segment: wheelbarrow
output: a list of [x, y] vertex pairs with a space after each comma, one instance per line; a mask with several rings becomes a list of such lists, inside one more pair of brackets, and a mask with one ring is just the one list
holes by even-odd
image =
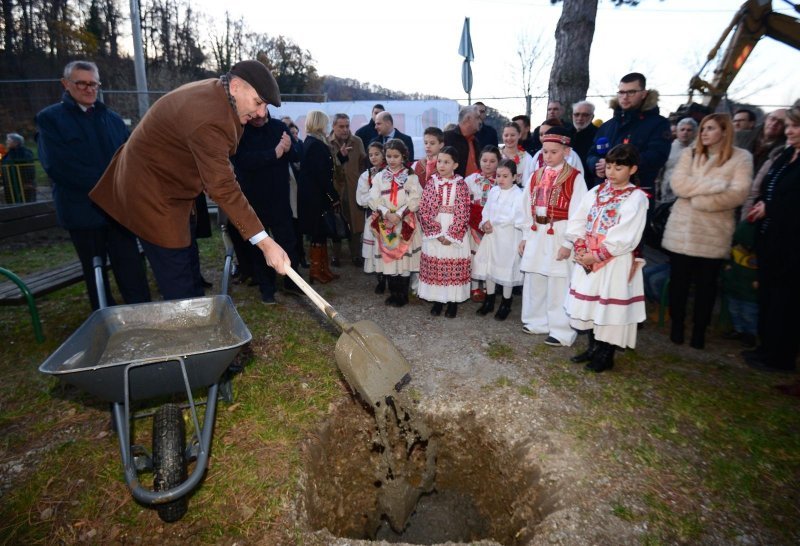
[[[188, 510], [188, 494], [200, 483], [208, 464], [218, 395], [225, 386], [221, 378], [240, 350], [252, 337], [229, 296], [225, 295], [170, 301], [106, 307], [99, 259], [95, 257], [95, 269], [101, 308], [93, 313], [38, 369], [112, 404], [113, 421], [118, 435], [125, 479], [133, 497], [141, 503], [154, 506], [163, 522], [178, 521]], [[153, 420], [152, 455], [142, 447], [131, 445], [131, 419], [151, 416]], [[131, 402], [185, 393], [188, 404], [166, 403], [154, 411], [132, 415]], [[192, 389], [207, 388], [206, 409], [201, 427], [196, 407], [204, 402], [194, 400]], [[188, 408], [193, 426], [193, 435], [187, 447], [183, 412]], [[154, 476], [153, 489], [146, 488], [139, 482], [138, 473], [151, 470]], [[226, 290], [233, 248], [227, 248], [222, 290]], [[197, 462], [191, 474], [187, 476], [187, 465], [193, 461]]]

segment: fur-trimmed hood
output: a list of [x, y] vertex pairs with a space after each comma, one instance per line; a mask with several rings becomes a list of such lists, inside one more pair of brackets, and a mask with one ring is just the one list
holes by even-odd
[[[644, 112], [658, 108], [659, 91], [652, 89], [648, 89], [648, 94], [644, 101], [640, 110]], [[616, 111], [620, 109], [619, 100], [615, 97], [609, 101], [609, 107]]]

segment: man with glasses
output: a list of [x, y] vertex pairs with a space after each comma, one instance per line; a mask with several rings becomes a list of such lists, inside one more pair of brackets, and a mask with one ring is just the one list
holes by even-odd
[[[52, 181], [52, 193], [59, 224], [68, 231], [81, 263], [92, 309], [97, 309], [99, 305], [92, 262], [93, 256], [100, 256], [105, 264], [110, 257], [112, 270], [125, 303], [138, 303], [151, 300], [144, 266], [134, 235], [109, 217], [89, 199], [89, 194], [109, 164], [115, 152], [128, 139], [128, 131], [121, 117], [97, 98], [100, 84], [98, 67], [93, 62], [73, 61], [65, 66], [62, 82], [65, 90], [60, 102], [44, 109], [36, 115], [39, 160]], [[115, 304], [104, 269], [106, 299], [111, 306]]]
[[481, 149], [488, 145], [497, 146], [499, 142], [497, 130], [486, 122], [487, 114], [487, 108], [485, 104], [481, 102], [476, 102], [475, 105], [481, 127], [476, 135], [477, 140], [480, 144]]
[[[640, 161], [638, 175], [641, 187], [652, 196], [656, 177], [668, 158], [671, 146], [671, 130], [669, 121], [659, 114], [657, 90], [646, 90], [646, 77], [639, 73], [631, 73], [624, 76], [619, 83], [616, 99], [612, 99], [611, 106], [614, 111], [613, 117], [599, 128], [587, 158], [587, 179], [592, 171], [596, 174], [594, 186], [605, 180], [605, 152], [616, 145], [625, 143], [634, 145], [640, 154]], [[596, 147], [601, 138], [608, 146]]]
[[581, 101], [574, 104], [572, 108], [572, 116], [575, 132], [571, 142], [573, 148], [581, 160], [582, 165], [586, 165], [588, 154], [598, 129], [592, 122], [594, 117], [595, 107], [591, 102], [585, 101]]

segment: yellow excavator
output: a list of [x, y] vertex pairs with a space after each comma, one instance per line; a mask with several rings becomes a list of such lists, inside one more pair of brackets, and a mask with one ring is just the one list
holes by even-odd
[[[699, 92], [702, 96], [701, 102], [711, 113], [715, 110], [757, 43], [764, 35], [800, 50], [800, 20], [795, 17], [773, 11], [772, 0], [749, 0], [744, 2], [725, 31], [710, 52], [704, 65], [690, 81], [688, 104], [692, 104], [694, 93]], [[700, 77], [707, 65], [716, 58], [721, 46], [732, 31], [733, 34], [722, 57], [713, 74], [711, 82], [706, 81]], [[786, 0], [782, 0], [787, 4], [800, 14], [800, 5]]]

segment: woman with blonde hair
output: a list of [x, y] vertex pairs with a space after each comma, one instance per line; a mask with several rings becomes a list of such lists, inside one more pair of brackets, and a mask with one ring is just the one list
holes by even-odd
[[710, 324], [721, 264], [729, 256], [735, 224], [735, 211], [747, 198], [753, 174], [752, 156], [749, 152], [733, 146], [734, 130], [730, 117], [726, 114], [710, 114], [701, 121], [695, 146], [684, 150], [670, 180], [673, 193], [677, 198], [666, 225], [662, 245], [670, 254], [671, 266], [669, 304], [671, 320], [671, 342], [682, 345], [684, 338], [684, 324], [690, 287], [694, 284], [694, 320], [690, 345], [698, 349], [704, 348], [706, 327]]
[[327, 236], [322, 216], [327, 211], [332, 210], [340, 206], [339, 196], [333, 185], [333, 177], [334, 165], [326, 135], [329, 118], [323, 111], [314, 110], [307, 113], [305, 125], [306, 138], [302, 145], [304, 151], [299, 174], [298, 187], [298, 213], [301, 231], [311, 238], [309, 279], [313, 282], [327, 283], [339, 277], [330, 271], [327, 249]]

